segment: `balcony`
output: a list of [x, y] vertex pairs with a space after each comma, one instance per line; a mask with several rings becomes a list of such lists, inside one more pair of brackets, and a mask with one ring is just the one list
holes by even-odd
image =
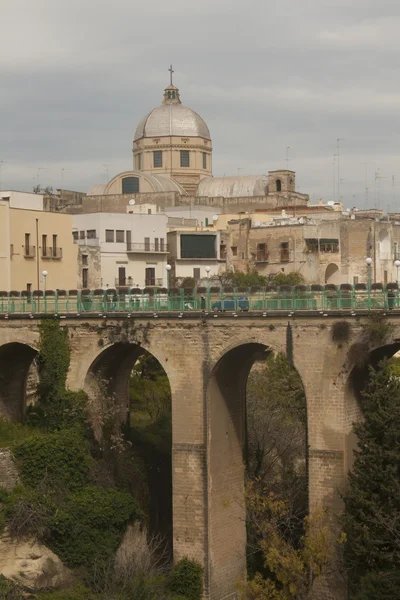
[[145, 281], [145, 287], [163, 287], [163, 279], [161, 278], [147, 278]]
[[62, 248], [56, 247], [42, 247], [41, 252], [41, 258], [44, 259], [51, 259], [60, 260], [64, 257], [63, 256]]
[[168, 254], [168, 245], [159, 243], [135, 243], [127, 242], [126, 246], [127, 252], [138, 253], [159, 253]]
[[35, 258], [36, 256], [36, 247], [34, 246], [23, 246], [23, 256], [26, 258]]
[[115, 278], [115, 287], [132, 287], [133, 285], [133, 279], [134, 278], [130, 277], [121, 278], [123, 277], [119, 277]]
[[74, 237], [74, 241], [73, 239], [74, 244], [92, 246], [99, 246], [99, 238], [95, 237], [95, 238], [84, 237], [86, 238], [76, 239]]
[[62, 248], [58, 247], [52, 247], [51, 250], [52, 258], [55, 259], [60, 260], [64, 257], [63, 256]]

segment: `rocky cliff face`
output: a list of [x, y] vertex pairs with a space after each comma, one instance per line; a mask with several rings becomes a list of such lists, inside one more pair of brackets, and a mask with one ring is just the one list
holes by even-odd
[[29, 590], [34, 590], [64, 586], [72, 583], [72, 576], [71, 572], [51, 550], [39, 543], [32, 540], [20, 540], [12, 538], [5, 533], [0, 539], [0, 573], [9, 579]]
[[12, 490], [18, 481], [18, 472], [11, 452], [7, 449], [0, 449], [0, 488], [4, 488], [7, 490]]

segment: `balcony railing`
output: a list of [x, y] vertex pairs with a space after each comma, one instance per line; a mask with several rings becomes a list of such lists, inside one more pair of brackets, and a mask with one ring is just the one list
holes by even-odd
[[117, 277], [116, 279], [115, 277], [115, 286], [118, 287], [132, 287], [134, 282], [132, 277], [128, 277], [122, 278]]
[[52, 258], [55, 259], [59, 259], [59, 260], [63, 258], [63, 255], [62, 248], [58, 247], [53, 247], [51, 248]]
[[99, 244], [99, 238], [95, 237], [95, 238], [84, 237], [86, 238], [76, 239], [74, 237], [74, 243], [79, 245], [98, 246]]
[[34, 246], [23, 246], [23, 254], [25, 258], [34, 258], [36, 255], [36, 247]]
[[60, 260], [64, 257], [63, 256], [62, 248], [58, 247], [42, 247], [41, 252], [41, 257], [44, 259], [53, 259]]
[[202, 259], [211, 259], [216, 260], [218, 259], [217, 255], [215, 251], [183, 251], [185, 250], [181, 251], [181, 259], [195, 259], [193, 260]]
[[145, 287], [162, 287], [163, 285], [163, 279], [161, 278], [147, 278], [145, 281]]
[[127, 245], [127, 252], [135, 252], [139, 253], [143, 252], [162, 253], [168, 253], [168, 245], [159, 243], [135, 243], [127, 242], [126, 247]]

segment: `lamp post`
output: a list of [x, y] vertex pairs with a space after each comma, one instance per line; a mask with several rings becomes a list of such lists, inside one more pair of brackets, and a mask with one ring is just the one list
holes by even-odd
[[367, 257], [365, 261], [367, 266], [367, 278], [368, 284], [367, 282], [368, 300], [368, 309], [370, 309], [371, 299], [371, 272], [372, 258], [368, 257]]
[[44, 303], [45, 313], [46, 311], [46, 279], [48, 274], [47, 270], [43, 270], [42, 272], [43, 282], [44, 299]]
[[167, 272], [167, 308], [169, 311], [169, 299], [170, 281], [170, 274], [171, 268], [172, 268], [170, 264], [166, 264], [165, 268]]
[[209, 267], [208, 265], [205, 269], [207, 276], [207, 309], [210, 310], [210, 290], [209, 277], [211, 269], [210, 265]]
[[400, 260], [396, 259], [394, 263], [397, 269], [397, 283], [399, 286], [399, 274]]

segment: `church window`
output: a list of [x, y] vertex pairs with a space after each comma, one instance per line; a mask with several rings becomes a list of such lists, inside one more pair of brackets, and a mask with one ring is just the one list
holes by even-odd
[[142, 160], [141, 162], [142, 157], [141, 153], [138, 153], [135, 158], [135, 168], [140, 171], [142, 166]]
[[139, 193], [139, 178], [137, 177], [126, 177], [122, 179], [122, 193], [124, 194]]
[[180, 153], [180, 166], [183, 167], [189, 167], [190, 165], [190, 154], [188, 150], [181, 150]]
[[280, 179], [277, 179], [276, 182], [276, 190], [277, 192], [281, 192], [282, 190], [282, 183]]
[[206, 170], [207, 168], [207, 153], [205, 152], [202, 153], [203, 169]]
[[153, 164], [154, 168], [160, 168], [163, 166], [162, 157], [162, 151], [154, 151], [153, 154]]

